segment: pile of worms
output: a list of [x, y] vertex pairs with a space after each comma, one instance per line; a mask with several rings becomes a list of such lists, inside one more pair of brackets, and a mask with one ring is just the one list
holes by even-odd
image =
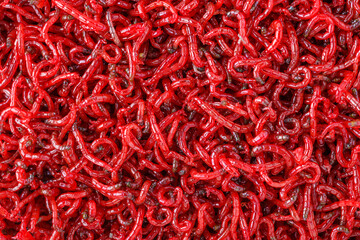
[[106, 0], [2, 0], [0, 4], [0, 240], [94, 240], [166, 240], [192, 239], [197, 240], [293, 240], [360, 239], [360, 76], [359, 72], [360, 50], [360, 2], [355, 0]]

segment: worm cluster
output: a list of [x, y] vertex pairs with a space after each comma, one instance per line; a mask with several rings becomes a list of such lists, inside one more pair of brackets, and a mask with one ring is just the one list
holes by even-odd
[[0, 240], [62, 239], [75, 240], [109, 239], [130, 240], [195, 239], [223, 240], [360, 239], [360, 96], [359, 62], [360, 58], [360, 6], [357, 0], [294, 0], [166, 0], [160, 1], [138, 0], [2, 0], [0, 4]]

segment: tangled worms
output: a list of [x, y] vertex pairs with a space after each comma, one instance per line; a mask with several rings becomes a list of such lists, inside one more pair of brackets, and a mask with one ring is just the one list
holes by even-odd
[[355, 0], [259, 0], [154, 0], [2, 0], [0, 4], [0, 240], [64, 239], [173, 240], [187, 239], [234, 240], [308, 240], [360, 239], [360, 38], [360, 2]]

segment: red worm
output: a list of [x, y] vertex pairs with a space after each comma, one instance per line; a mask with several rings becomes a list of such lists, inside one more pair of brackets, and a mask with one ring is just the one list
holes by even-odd
[[360, 130], [359, 18], [360, 8], [359, 1], [343, 0], [297, 0], [293, 1], [255, 0], [174, 1], [58, 0], [14, 1], [3, 0], [0, 6], [0, 239], [148, 239], [258, 239], [354, 239], [360, 236], [358, 215], [360, 188], [359, 156], [360, 152]]

